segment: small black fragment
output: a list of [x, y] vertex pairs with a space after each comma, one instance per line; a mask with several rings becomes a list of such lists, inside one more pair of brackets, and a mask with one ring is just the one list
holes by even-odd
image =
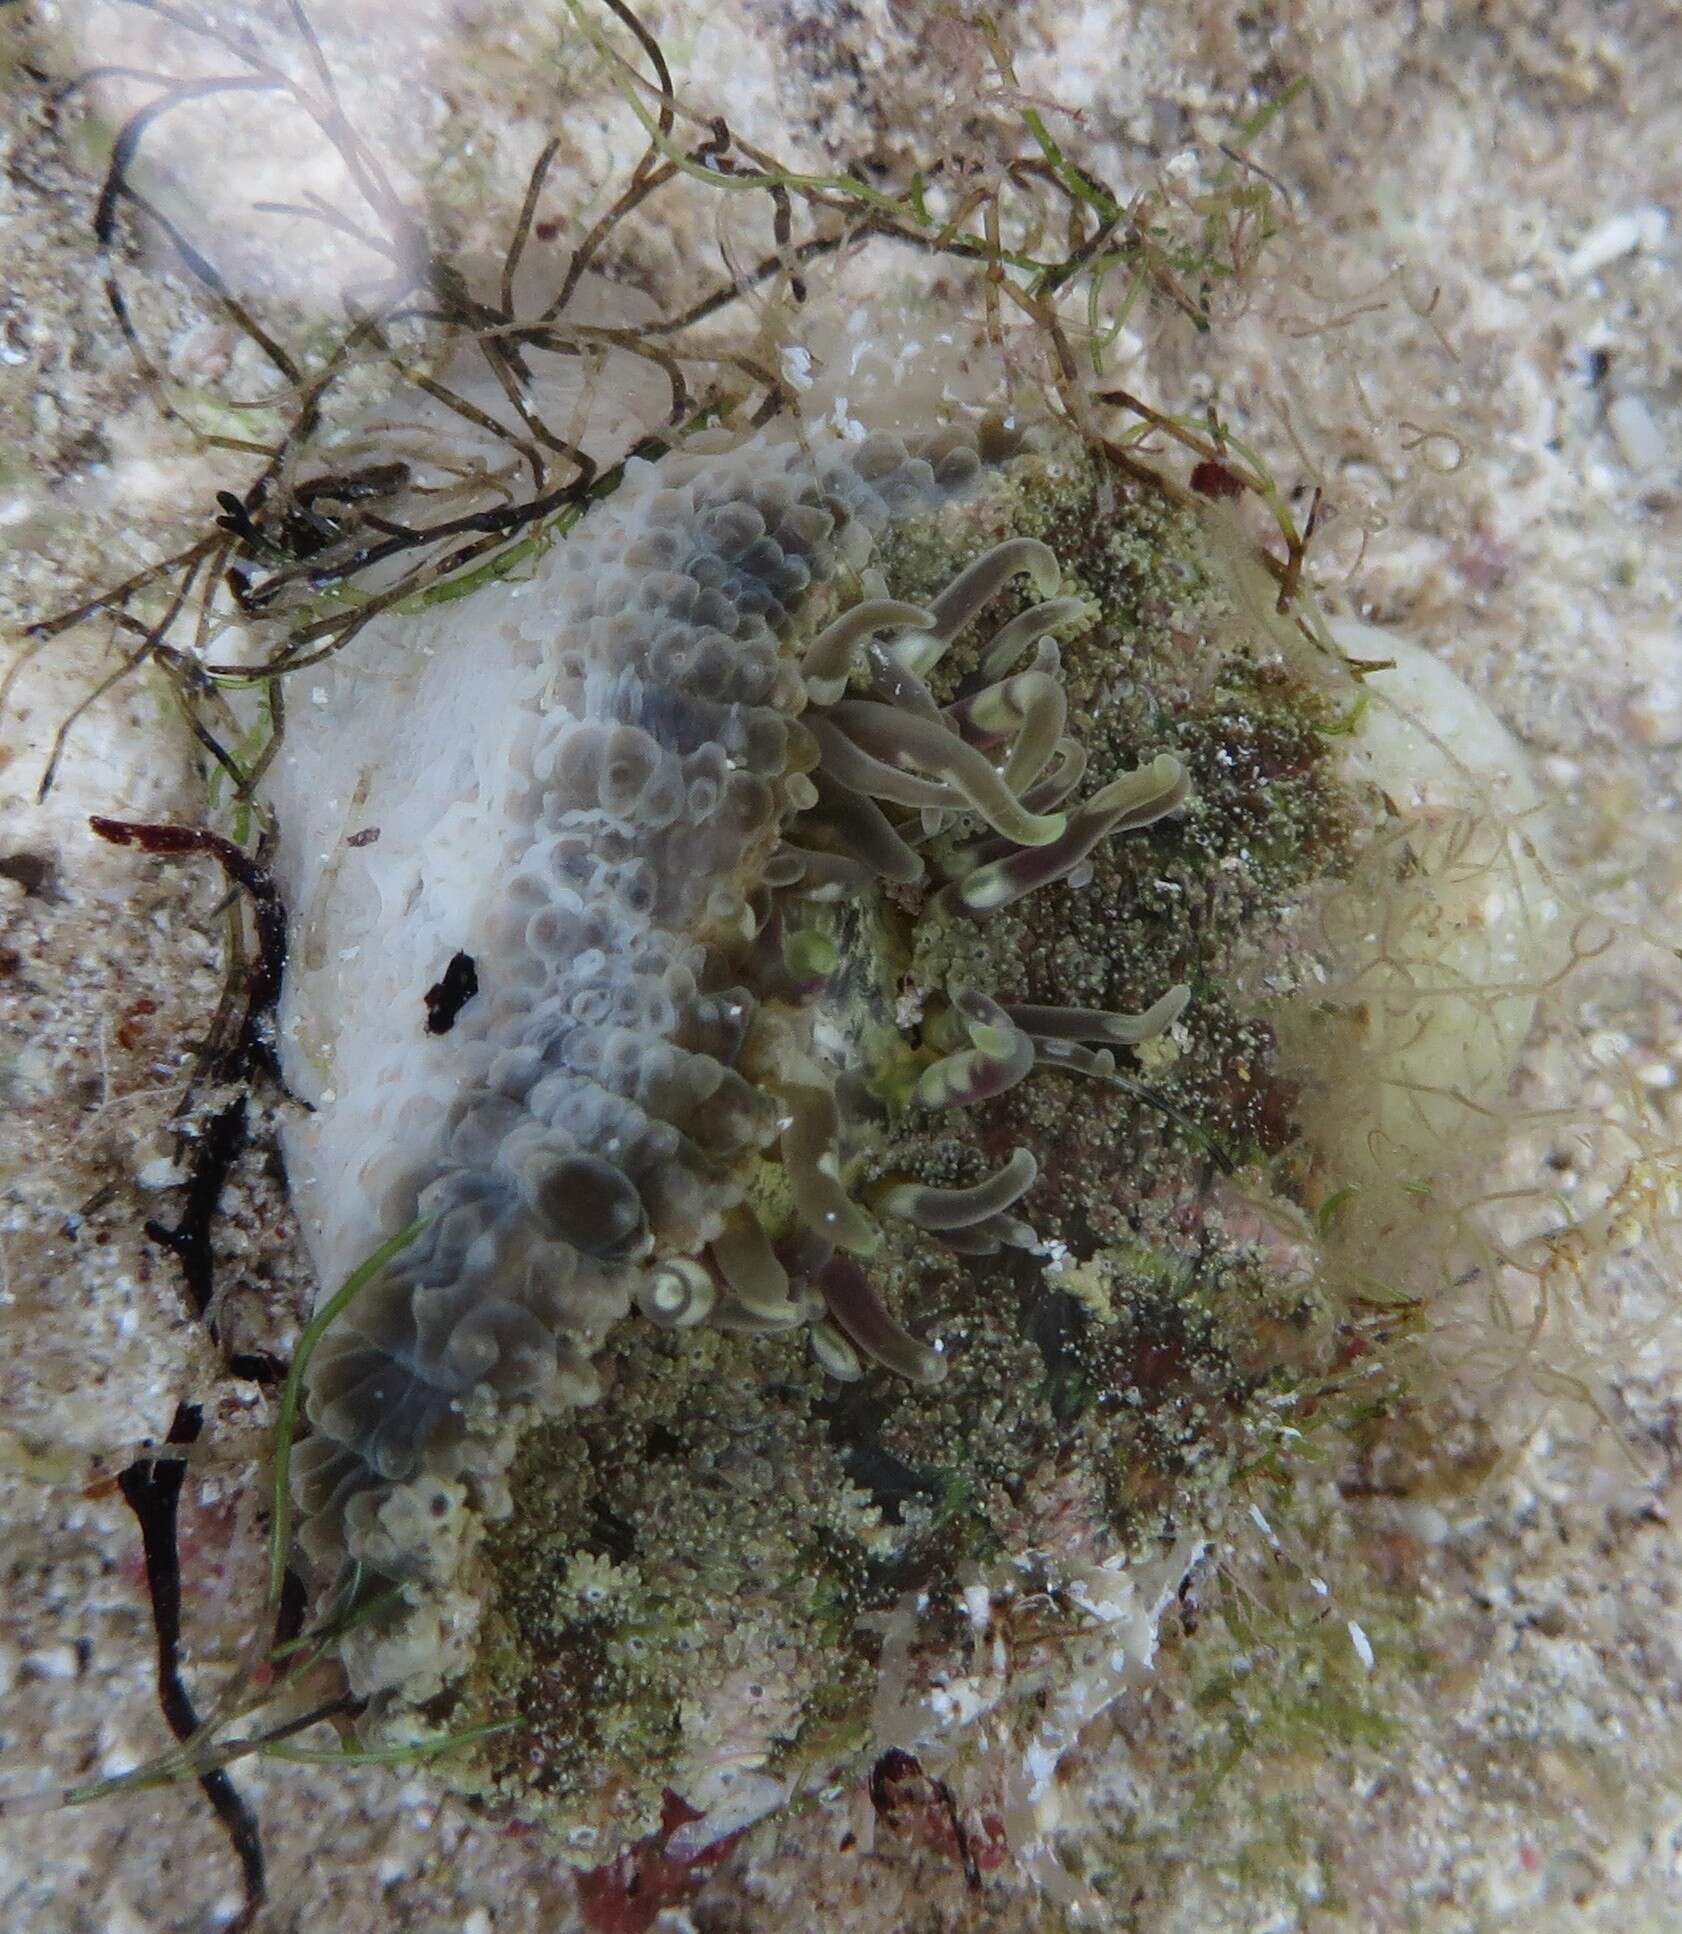
[[307, 1590], [298, 1572], [289, 1566], [284, 1576], [273, 1636], [273, 1648], [277, 1652], [292, 1644], [303, 1632], [309, 1602]]
[[477, 994], [479, 986], [475, 963], [467, 953], [458, 951], [451, 959], [440, 981], [426, 992], [424, 999], [427, 1010], [426, 1031], [441, 1036], [450, 1031], [465, 1004]]
[[56, 866], [50, 856], [27, 851], [19, 851], [0, 857], [0, 876], [20, 885], [27, 897], [55, 899]]
[[847, 1445], [843, 1451], [843, 1463], [850, 1481], [866, 1492], [889, 1523], [902, 1523], [902, 1506], [911, 1499], [939, 1497], [941, 1487], [937, 1476], [919, 1471], [877, 1443], [868, 1441]]
[[596, 1495], [590, 1499], [591, 1521], [590, 1550], [597, 1555], [606, 1557], [616, 1564], [624, 1565], [633, 1563], [639, 1557], [639, 1544], [636, 1529], [628, 1519], [612, 1509], [604, 1496]]
[[227, 1366], [231, 1375], [242, 1380], [256, 1383], [263, 1388], [276, 1387], [285, 1381], [287, 1366], [283, 1360], [265, 1351], [235, 1352], [228, 1357]]

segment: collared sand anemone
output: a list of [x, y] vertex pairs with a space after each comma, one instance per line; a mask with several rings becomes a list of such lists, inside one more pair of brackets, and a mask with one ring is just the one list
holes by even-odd
[[[1327, 1131], [1320, 1086], [1430, 1088], [1406, 986], [1391, 976], [1392, 1022], [1315, 1060], [1337, 973], [1359, 982], [1370, 947], [1347, 936], [1329, 957], [1323, 909], [1359, 877], [1382, 926], [1369, 850], [1394, 832], [1413, 766], [1487, 785], [1498, 758], [1427, 747], [1477, 714], [1469, 695], [1436, 684], [1423, 739], [1319, 630], [1272, 614], [1217, 515], [1124, 471], [1052, 419], [1006, 426], [977, 409], [917, 428], [759, 432], [644, 464], [531, 569], [431, 612], [373, 623], [327, 665], [320, 719], [289, 734], [271, 780], [286, 891], [308, 934], [282, 1007], [288, 1075], [314, 1107], [290, 1132], [291, 1180], [326, 1282], [414, 1223], [419, 1233], [331, 1328], [310, 1368], [300, 1493], [318, 1584], [387, 1594], [342, 1640], [382, 1739], [500, 1727], [447, 1764], [461, 1789], [554, 1827], [588, 1865], [652, 1832], [675, 1794], [695, 1846], [828, 1789], [890, 1747], [949, 1767], [1027, 1849], [1056, 1823], [1044, 1765], [1150, 1656], [1155, 1619], [1244, 1470], [1276, 1454], [1339, 1357], [1339, 1291], [1306, 1212], [1366, 1174]], [[1534, 974], [1548, 909], [1502, 928], [1505, 971]], [[475, 989], [438, 1032], [426, 997], [461, 956]], [[1461, 847], [1405, 890], [1476, 896]], [[1470, 1008], [1437, 1044], [1461, 1059], [1483, 1038]], [[1498, 1087], [1515, 1045], [1507, 1028], [1479, 1078]], [[1455, 947], [1428, 925], [1421, 946], [1452, 972]]]

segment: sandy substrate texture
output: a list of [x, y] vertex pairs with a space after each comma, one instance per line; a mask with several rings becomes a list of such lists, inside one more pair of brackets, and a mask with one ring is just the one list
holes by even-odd
[[[1574, 890], [1618, 923], [1618, 940], [1531, 1059], [1526, 1105], [1567, 1110], [1549, 1160], [1566, 1214], [1587, 1214], [1626, 1173], [1631, 1147], [1573, 1127], [1617, 1106], [1662, 1150], [1679, 1140], [1678, 979], [1662, 948], [1682, 901], [1682, 638], [1678, 631], [1682, 354], [1682, 20], [1674, 6], [1306, 0], [1268, 7], [1028, 0], [1005, 10], [1021, 88], [1124, 188], [1167, 175], [1192, 193], [1249, 112], [1299, 75], [1310, 85], [1255, 155], [1285, 187], [1300, 230], [1215, 358], [1170, 329], [1117, 343], [1115, 373], [1176, 407], [1211, 396], [1290, 487], [1322, 482], [1334, 511], [1313, 566], [1328, 600], [1419, 635], [1493, 701], [1560, 795]], [[1232, 1732], [1189, 1708], [1191, 1641], [1173, 1637], [1152, 1688], [1099, 1727], [1068, 1774], [1102, 1801], [1115, 1926], [1155, 1930], [1654, 1928], [1682, 1925], [1682, 1636], [1674, 1507], [1682, 1362], [1669, 1251], [1641, 1215], [1580, 1322], [1610, 1385], [1615, 1434], [1532, 1404], [1499, 1421], [1446, 1407], [1408, 1453], [1305, 1490], [1287, 1555], [1256, 1537], [1220, 1555], [1237, 1578], [1284, 1569], [1309, 1616], [1372, 1623], [1377, 1599], [1412, 1606], [1405, 1668], [1375, 1640], [1398, 1730], [1366, 1750], [1260, 1747], [1205, 1790]], [[128, 1768], [164, 1746], [136, 1526], [112, 1479], [188, 1400], [205, 1411], [182, 1497], [187, 1679], [203, 1703], [245, 1638], [260, 1583], [263, 1450], [275, 1390], [226, 1362], [286, 1357], [309, 1293], [261, 1119], [232, 1179], [214, 1343], [142, 1221], [180, 1214], [169, 1117], [219, 991], [223, 886], [204, 863], [170, 864], [96, 846], [85, 815], [194, 818], [203, 788], [161, 685], [131, 680], [78, 721], [47, 804], [32, 804], [51, 730], [118, 657], [99, 636], [46, 653], [19, 681], [0, 750], [0, 1304], [1, 1308], [0, 1781], [8, 1797]], [[90, 237], [100, 135], [52, 85], [104, 58], [181, 71], [179, 30], [131, 11], [25, 5], [0, 10], [0, 538], [8, 625], [164, 553], [226, 472], [153, 412], [104, 309]], [[355, 119], [411, 188], [494, 235], [551, 125], [564, 129], [557, 178], [587, 217], [632, 134], [550, 0], [429, 10], [345, 4], [321, 25]], [[900, 172], [968, 116], [1002, 114], [980, 41], [930, 7], [877, 0], [677, 0], [650, 8], [685, 87], [751, 137], [817, 169], [861, 158]], [[547, 1932], [579, 1924], [574, 1884], [538, 1843], [478, 1823], [402, 1771], [244, 1763], [238, 1784], [263, 1826], [272, 1929]], [[1006, 1868], [977, 1890], [918, 1810], [874, 1823], [859, 1797], [741, 1846], [663, 1926], [1002, 1929], [1061, 1924]], [[46, 1934], [225, 1927], [242, 1899], [228, 1841], [192, 1787], [0, 1821], [0, 1920]], [[311, 185], [301, 150], [250, 101], [236, 120], [160, 131], [160, 165], [224, 236], [237, 270], [309, 307], [343, 267], [294, 252], [278, 270], [238, 206]], [[248, 373], [237, 337], [135, 264], [128, 276], [139, 321], [180, 385]]]

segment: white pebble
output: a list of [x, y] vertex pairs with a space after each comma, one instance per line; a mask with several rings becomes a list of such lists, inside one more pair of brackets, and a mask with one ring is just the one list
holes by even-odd
[[1584, 279], [1639, 249], [1652, 250], [1662, 244], [1669, 225], [1668, 211], [1655, 206], [1648, 206], [1614, 215], [1589, 232], [1567, 260], [1566, 271], [1573, 279]]
[[67, 1643], [41, 1648], [28, 1654], [24, 1663], [30, 1675], [37, 1678], [55, 1680], [71, 1680], [78, 1676], [79, 1662], [75, 1647]]
[[1621, 394], [1613, 399], [1607, 410], [1608, 427], [1627, 468], [1638, 475], [1654, 469], [1664, 460], [1666, 443], [1650, 409], [1643, 399], [1635, 395]]

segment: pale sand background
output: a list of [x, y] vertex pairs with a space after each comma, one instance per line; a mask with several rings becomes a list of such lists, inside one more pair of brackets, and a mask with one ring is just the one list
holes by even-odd
[[[1249, 9], [1043, 0], [1000, 10], [1026, 92], [1081, 113], [1077, 142], [1126, 190], [1171, 167], [1189, 190], [1256, 102], [1302, 72], [1313, 86], [1256, 154], [1287, 187], [1303, 229], [1213, 362], [1168, 335], [1117, 372], [1170, 403], [1210, 393], [1289, 485], [1316, 476], [1340, 510], [1317, 559], [1326, 594], [1441, 651], [1531, 744], [1561, 799], [1578, 891], [1624, 923], [1618, 947], [1534, 1057], [1525, 1099], [1590, 1115], [1638, 1095], [1656, 1148], [1682, 1140], [1678, 982], [1637, 937], [1674, 935], [1682, 896], [1682, 638], [1677, 619], [1682, 439], [1682, 14], [1674, 5], [1378, 4], [1331, 0]], [[1215, 1749], [1185, 1708], [1176, 1667], [1092, 1745], [1084, 1777], [1135, 1839], [1136, 1893], [1113, 1924], [1145, 1930], [1670, 1928], [1682, 1923], [1682, 1631], [1672, 1499], [1682, 1374], [1669, 1251], [1649, 1244], [1597, 1285], [1584, 1331], [1606, 1360], [1642, 1479], [1557, 1418], [1520, 1451], [1511, 1474], [1460, 1498], [1454, 1472], [1479, 1460], [1475, 1419], [1358, 1498], [1326, 1490], [1323, 1534], [1292, 1561], [1328, 1582], [1332, 1618], [1361, 1617], [1379, 1585], [1415, 1605], [1424, 1665], [1397, 1675], [1403, 1735], [1354, 1767], [1308, 1751], [1252, 1756], [1192, 1823], [1181, 1820]], [[207, 1402], [213, 1457], [188, 1483], [190, 1677], [236, 1642], [255, 1581], [253, 1457], [268, 1417], [253, 1387], [215, 1379], [215, 1356], [182, 1312], [174, 1269], [136, 1233], [170, 1146], [161, 1133], [189, 1041], [216, 997], [218, 886], [199, 873], [92, 849], [83, 815], [193, 812], [183, 753], [150, 687], [94, 710], [44, 813], [29, 807], [46, 734], [102, 663], [79, 647], [25, 681], [0, 754], [1, 1252], [0, 1467], [0, 1773], [6, 1794], [130, 1766], [162, 1745], [133, 1520], [113, 1496], [85, 1494], [189, 1395]], [[51, 129], [44, 82], [112, 57], [180, 70], [170, 31], [124, 10], [15, 5], [0, 11], [0, 523], [7, 618], [51, 610], [71, 585], [118, 576], [177, 541], [212, 472], [157, 426], [105, 315], [88, 242], [93, 189], [73, 114]], [[448, 206], [507, 218], [542, 135], [565, 113], [560, 182], [596, 183], [629, 132], [564, 38], [556, 0], [520, 6], [340, 7], [321, 26], [359, 126]], [[1003, 115], [976, 40], [927, 7], [874, 0], [677, 0], [647, 8], [690, 95], [723, 105], [737, 129], [815, 167], [928, 153], [953, 114]], [[402, 1774], [246, 1766], [239, 1778], [265, 1825], [275, 1930], [557, 1930], [573, 1925], [572, 1887], [538, 1845], [478, 1825]], [[239, 1907], [228, 1847], [192, 1791], [0, 1823], [0, 1917], [43, 1933], [221, 1927]], [[960, 1872], [885, 1836], [872, 1855], [835, 1853], [836, 1819], [818, 1818], [732, 1861], [691, 1909], [696, 1927], [1028, 1928], [1056, 1921], [1008, 1884], [967, 1895]], [[304, 1292], [275, 1178], [251, 1155], [225, 1239], [243, 1347], [286, 1347]], [[158, 152], [208, 218], [308, 183], [308, 159], [255, 113], [243, 129], [171, 134]], [[179, 380], [216, 373], [236, 345], [159, 289], [136, 300]], [[1565, 1208], [1584, 1213], [1618, 1176], [1562, 1134], [1553, 1163]], [[289, 261], [304, 301], [334, 265]], [[1468, 445], [1457, 469], [1445, 440], [1405, 447], [1448, 423]], [[1260, 1535], [1229, 1555], [1239, 1573], [1269, 1562]]]

